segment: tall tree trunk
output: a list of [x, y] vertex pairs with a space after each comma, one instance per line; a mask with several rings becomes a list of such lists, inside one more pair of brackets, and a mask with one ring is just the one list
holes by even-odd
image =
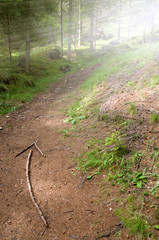
[[53, 26], [51, 25], [49, 25], [48, 30], [49, 31], [48, 36], [48, 43], [52, 43], [54, 41], [53, 34]]
[[147, 8], [148, 0], [145, 1], [144, 15], [144, 25], [142, 39], [142, 40], [143, 45], [146, 41], [146, 36], [147, 22]]
[[96, 51], [96, 43], [97, 37], [98, 23], [98, 7], [96, 7], [95, 21], [94, 34], [94, 48]]
[[82, 33], [82, 23], [81, 12], [82, 4], [82, 0], [79, 0], [79, 24], [78, 28], [79, 26], [78, 33], [78, 46], [80, 49], [81, 45]]
[[68, 50], [67, 57], [69, 61], [71, 58], [71, 51], [72, 37], [72, 0], [69, 0], [69, 22], [68, 37]]
[[30, 71], [30, 0], [26, 0], [26, 10], [27, 14], [26, 19], [26, 45], [25, 60], [25, 69], [26, 73], [29, 73]]
[[63, 58], [63, 0], [61, 0], [60, 9], [61, 7], [61, 14], [60, 18], [61, 26], [61, 54]]
[[7, 20], [6, 18], [7, 22], [7, 31], [8, 39], [8, 43], [9, 57], [10, 61], [12, 61], [12, 56], [11, 43], [11, 39], [10, 24], [10, 19], [9, 14], [7, 9], [6, 16]]
[[93, 45], [94, 41], [94, 10], [93, 5], [91, 9], [90, 22], [90, 51], [93, 51], [94, 49], [94, 43]]
[[154, 25], [156, 10], [157, 4], [157, 0], [154, 0], [154, 7], [152, 12], [152, 16], [151, 29], [151, 39], [153, 39], [154, 31]]
[[120, 40], [121, 36], [121, 21], [122, 7], [122, 2], [123, 1], [119, 0], [119, 16], [118, 29], [118, 40], [120, 43], [121, 38]]
[[129, 14], [128, 27], [128, 39], [132, 38], [131, 37], [131, 12], [132, 4], [132, 0], [129, 0]]

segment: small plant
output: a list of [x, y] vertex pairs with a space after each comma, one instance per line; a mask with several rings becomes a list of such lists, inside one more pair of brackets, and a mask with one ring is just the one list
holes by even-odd
[[157, 113], [153, 113], [150, 117], [150, 121], [149, 119], [150, 123], [159, 123], [159, 115]]
[[19, 108], [5, 102], [2, 102], [0, 105], [0, 115], [4, 115], [9, 112], [13, 112], [15, 110]]
[[128, 87], [134, 87], [135, 85], [136, 84], [132, 81], [128, 81], [130, 82], [127, 82], [125, 86]]
[[89, 151], [81, 156], [79, 160], [80, 161], [80, 165], [83, 170], [84, 171], [89, 170], [93, 168], [98, 168], [99, 172], [105, 169], [118, 168], [122, 169], [123, 170], [127, 167], [128, 161], [126, 161], [125, 156], [131, 151], [124, 145], [123, 140], [123, 135], [120, 134], [120, 132], [114, 132], [108, 137], [104, 141], [96, 139], [93, 139], [88, 146]]
[[109, 118], [110, 117], [106, 114], [102, 114], [100, 118], [101, 118], [102, 121], [108, 122]]
[[129, 113], [133, 116], [136, 114], [137, 114], [138, 111], [136, 105], [133, 103], [129, 103], [129, 107], [128, 112]]
[[59, 130], [57, 131], [58, 133], [63, 135], [64, 139], [65, 138], [70, 136], [69, 131], [69, 129], [65, 129], [63, 130]]
[[137, 186], [137, 187], [141, 189], [142, 188], [144, 183], [147, 183], [147, 176], [143, 173], [145, 172], [141, 173], [143, 172], [135, 172], [133, 175], [133, 177], [131, 181], [133, 182], [131, 183]]
[[142, 215], [137, 215], [139, 214], [129, 211], [124, 210], [126, 209], [120, 209], [116, 211], [116, 214], [123, 223], [126, 228], [128, 228], [131, 234], [138, 236], [138, 239], [142, 239], [148, 236], [148, 234], [147, 230], [150, 226], [148, 222], [146, 221]]
[[157, 86], [155, 85], [159, 85], [159, 76], [156, 75], [154, 76], [150, 79], [150, 84], [148, 84], [152, 87]]
[[78, 116], [80, 117], [71, 118], [67, 118], [64, 122], [64, 123], [71, 122], [73, 126], [75, 124], [80, 120], [82, 120], [86, 119], [86, 116]]
[[139, 169], [141, 160], [143, 156], [144, 153], [142, 152], [133, 152], [131, 159], [133, 164], [134, 162], [134, 166], [135, 164], [137, 171]]
[[150, 190], [151, 195], [154, 195], [159, 196], [159, 183], [157, 183], [156, 186], [155, 186], [152, 188]]
[[86, 119], [87, 115], [84, 107], [82, 107], [79, 101], [77, 101], [70, 106], [66, 113], [66, 115], [69, 117], [63, 122], [68, 123], [66, 122], [71, 122], [72, 124], [73, 125], [77, 123], [78, 121]]

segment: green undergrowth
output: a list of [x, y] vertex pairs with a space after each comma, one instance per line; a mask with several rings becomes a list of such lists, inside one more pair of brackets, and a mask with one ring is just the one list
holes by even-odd
[[130, 75], [135, 71], [139, 69], [149, 62], [153, 61], [157, 50], [158, 44], [148, 44], [146, 45], [132, 48], [124, 50], [119, 48], [114, 50], [113, 55], [110, 51], [110, 55], [106, 62], [91, 76], [82, 84], [81, 88], [84, 90], [88, 91], [88, 89], [92, 90], [93, 88], [97, 86], [98, 83], [104, 83], [108, 79], [110, 75], [120, 73], [125, 73], [125, 72]]
[[[159, 211], [158, 207], [155, 203], [159, 198], [159, 175], [157, 170], [159, 150], [156, 146], [152, 151], [150, 144], [146, 146], [149, 148], [141, 151], [134, 148], [133, 145], [129, 145], [127, 139], [133, 139], [138, 142], [138, 136], [128, 135], [128, 132], [125, 132], [125, 125], [129, 126], [129, 123], [125, 124], [124, 122], [119, 124], [121, 132], [117, 131], [109, 132], [104, 133], [107, 135], [104, 139], [94, 138], [88, 141], [86, 147], [88, 149], [81, 153], [80, 157], [78, 158], [79, 164], [79, 169], [85, 173], [87, 173], [87, 180], [97, 179], [95, 175], [104, 174], [105, 178], [104, 183], [105, 181], [106, 186], [109, 184], [118, 188], [121, 199], [118, 201], [125, 207], [119, 206], [115, 213], [127, 229], [131, 237], [135, 236], [135, 239], [147, 239], [148, 236], [151, 239], [156, 239], [159, 215], [158, 212]], [[154, 217], [153, 221], [149, 221], [149, 217], [147, 217], [146, 213], [152, 211], [152, 208], [155, 208], [156, 217]], [[147, 162], [152, 161], [153, 158], [154, 160], [153, 172], [146, 163]], [[145, 209], [145, 202], [149, 202]], [[104, 191], [108, 191], [106, 187]], [[144, 160], [143, 166], [141, 164]]]
[[[128, 74], [128, 76], [135, 72], [146, 64], [154, 59], [155, 55], [156, 49], [158, 45], [147, 44], [147, 45], [142, 46], [128, 49], [124, 52], [123, 49], [117, 48], [113, 49], [106, 54], [108, 55], [103, 58], [103, 65], [95, 72], [82, 84], [80, 88], [82, 92], [80, 100], [76, 100], [75, 105], [81, 106], [76, 108], [71, 109], [71, 114], [69, 109], [67, 113], [68, 118], [67, 120], [72, 122], [73, 124], [77, 123], [81, 119], [77, 119], [83, 114], [80, 113], [84, 112], [83, 117], [87, 118], [88, 116], [93, 115], [93, 111], [98, 111], [100, 107], [100, 102], [97, 100], [95, 100], [96, 96], [103, 90], [104, 86], [105, 88], [110, 76], [124, 73]], [[129, 107], [128, 111], [132, 116], [136, 114], [138, 110], [134, 103], [129, 103]], [[97, 106], [92, 106], [95, 104]], [[132, 85], [132, 82], [129, 83]]]
[[[32, 53], [31, 60], [31, 71], [29, 75], [24, 72], [23, 60], [23, 56], [21, 62], [19, 62], [19, 56], [13, 57], [13, 61], [11, 63], [7, 60], [8, 61], [1, 61], [0, 64], [0, 114], [2, 115], [8, 112], [13, 111], [15, 106], [17, 107], [21, 103], [27, 102], [31, 100], [38, 92], [45, 91], [49, 87], [51, 83], [59, 81], [66, 74], [75, 72], [80, 69], [83, 69], [87, 67], [92, 66], [101, 62], [106, 58], [105, 54], [103, 55], [99, 52], [92, 54], [86, 51], [84, 55], [75, 57], [72, 61], [68, 61], [66, 58], [53, 60], [49, 59], [48, 55], [48, 51], [42, 50], [44, 51], [36, 51]], [[69, 66], [69, 72], [63, 73], [60, 69], [61, 66]]]
[[[114, 74], [127, 72], [130, 74], [154, 58], [157, 44], [153, 45], [149, 44], [138, 47], [127, 48], [125, 49], [121, 46], [112, 47], [102, 51], [100, 50], [94, 53], [90, 53], [87, 49], [83, 50], [77, 52], [77, 56], [71, 61], [69, 61], [64, 58], [62, 59], [52, 60], [48, 57], [50, 49], [44, 49], [32, 51], [31, 62], [31, 72], [29, 75], [24, 73], [23, 59], [19, 62], [19, 56], [15, 54], [11, 63], [7, 60], [1, 61], [0, 66], [0, 114], [3, 114], [13, 110], [13, 107], [20, 105], [19, 103], [30, 101], [38, 92], [46, 90], [52, 82], [59, 81], [65, 74], [60, 71], [61, 65], [69, 65], [71, 69], [70, 73], [99, 63], [103, 65], [83, 83], [81, 87], [82, 91], [87, 93], [83, 99], [81, 105], [86, 107], [90, 104], [93, 97], [97, 91], [96, 86], [100, 84], [105, 84], [110, 75]], [[78, 116], [76, 120], [69, 120], [75, 123], [83, 116]]]
[[[149, 231], [150, 225], [149, 223], [144, 216], [141, 215], [143, 214], [139, 214], [135, 212], [135, 208], [134, 206], [130, 206], [130, 203], [129, 206], [129, 211], [128, 211], [124, 208], [122, 208], [116, 211], [116, 214], [123, 223], [126, 228], [129, 229], [129, 234], [130, 232], [131, 236], [136, 236], [138, 240], [147, 239], [147, 237], [151, 236], [152, 235]], [[133, 207], [133, 209], [130, 208]]]
[[[154, 113], [146, 120], [144, 121], [135, 102], [129, 102], [125, 108], [125, 112], [129, 115], [125, 117], [119, 112], [112, 111], [101, 112], [101, 97], [104, 93], [107, 100], [107, 81], [109, 81], [109, 77], [124, 73], [128, 76], [153, 60], [157, 46], [151, 45], [146, 45], [139, 48], [129, 49], [121, 54], [121, 49], [115, 50], [117, 55], [110, 56], [104, 64], [81, 85], [81, 97], [74, 102], [66, 111], [66, 122], [70, 121], [74, 126], [74, 130], [79, 131], [79, 136], [83, 125], [86, 130], [86, 134], [91, 132], [94, 137], [89, 139], [86, 144], [85, 149], [78, 158], [78, 167], [83, 173], [87, 173], [87, 180], [92, 181], [97, 180], [97, 175], [101, 174], [105, 177], [104, 181], [106, 185], [114, 186], [118, 188], [120, 196], [120, 200], [125, 207], [119, 206], [116, 214], [128, 230], [130, 236], [134, 239], [157, 239], [157, 233], [159, 226], [158, 204], [156, 204], [159, 198], [159, 176], [158, 172], [159, 162], [158, 163], [159, 150], [154, 139], [149, 139], [145, 132], [142, 135], [142, 130], [145, 130], [145, 126], [158, 123], [158, 114]], [[127, 87], [135, 87], [134, 82], [127, 82]], [[153, 222], [149, 213], [147, 217], [147, 211], [154, 213]], [[99, 131], [103, 131], [103, 136], [97, 138]], [[125, 203], [122, 199], [126, 199]], [[111, 96], [108, 93], [108, 98]]]

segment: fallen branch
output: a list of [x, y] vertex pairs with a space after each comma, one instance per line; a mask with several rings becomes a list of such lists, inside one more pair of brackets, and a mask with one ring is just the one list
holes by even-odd
[[142, 156], [140, 156], [138, 160], [136, 170], [138, 171], [139, 170], [142, 158]]
[[85, 172], [85, 173], [79, 187], [82, 188], [87, 178], [87, 172]]
[[34, 144], [37, 149], [41, 154], [42, 156], [46, 157], [39, 147], [38, 147], [36, 142], [34, 142]]
[[28, 187], [31, 199], [33, 203], [37, 209], [41, 218], [47, 228], [48, 226], [47, 220], [46, 222], [44, 215], [43, 217], [43, 214], [38, 205], [36, 202], [35, 198], [32, 191], [32, 188], [29, 175], [31, 174], [29, 174], [30, 170], [30, 163], [32, 154], [32, 150], [31, 149], [28, 155], [26, 167], [26, 174]]
[[37, 145], [37, 144], [38, 143], [34, 142], [31, 144], [20, 152], [21, 153], [19, 153], [14, 157], [17, 157], [26, 151], [33, 146], [37, 147], [36, 148], [40, 153], [43, 157], [47, 157], [45, 155]]
[[114, 234], [123, 228], [123, 224], [124, 223], [120, 222], [115, 225], [111, 227], [110, 231], [106, 231], [106, 232], [100, 235], [96, 238], [93, 240], [98, 240], [102, 238], [109, 237], [110, 237], [110, 235]]
[[27, 147], [15, 156], [16, 157], [17, 157], [26, 151], [30, 148], [35, 144], [35, 142], [33, 143]]
[[153, 145], [151, 140], [147, 137], [147, 139], [152, 149], [153, 157], [152, 164], [151, 165], [150, 172], [152, 172], [153, 167], [155, 159], [155, 153]]

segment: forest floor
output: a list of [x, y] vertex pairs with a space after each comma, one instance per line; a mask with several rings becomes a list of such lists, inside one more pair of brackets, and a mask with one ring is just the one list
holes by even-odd
[[[120, 236], [116, 233], [123, 227], [119, 220], [114, 213], [114, 211], [119, 203], [113, 199], [118, 199], [121, 195], [117, 186], [113, 186], [108, 182], [104, 183], [105, 176], [104, 172], [92, 179], [81, 184], [84, 176], [80, 170], [76, 170], [77, 164], [76, 158], [80, 156], [81, 152], [86, 150], [86, 144], [89, 138], [102, 136], [105, 132], [109, 131], [113, 126], [99, 124], [95, 130], [88, 130], [87, 126], [92, 124], [92, 120], [87, 119], [82, 129], [78, 134], [72, 134], [65, 137], [65, 128], [71, 128], [71, 123], [63, 123], [67, 116], [63, 113], [76, 99], [80, 98], [80, 91], [78, 87], [100, 67], [96, 65], [65, 76], [59, 83], [53, 84], [47, 92], [37, 95], [32, 102], [24, 104], [19, 110], [0, 118], [0, 125], [2, 128], [0, 131], [0, 240], [66, 240], [72, 239], [89, 240], [99, 239], [98, 236], [104, 234], [102, 239], [107, 239], [107, 234], [111, 240], [120, 239], [137, 239], [130, 236], [125, 228], [121, 231]], [[140, 101], [142, 110], [146, 108], [159, 111], [159, 93], [155, 90], [145, 89], [144, 96], [134, 93], [132, 89], [123, 90], [127, 80], [127, 75], [112, 75], [108, 84], [97, 97], [104, 102], [101, 106], [101, 111], [110, 108], [114, 110], [118, 109], [122, 111], [125, 106], [125, 102]], [[46, 230], [42, 220], [30, 197], [26, 177], [26, 166], [29, 150], [17, 157], [14, 156], [35, 141], [47, 157], [43, 157], [33, 145], [33, 155], [31, 159], [30, 173], [33, 190], [35, 198], [47, 221], [49, 226]], [[135, 80], [148, 69], [152, 66], [148, 65], [136, 73], [129, 81]], [[102, 194], [103, 185], [109, 194]], [[103, 96], [109, 93], [109, 98], [106, 102]], [[159, 130], [156, 125], [154, 125], [156, 134]], [[114, 88], [116, 92], [112, 91], [112, 83]], [[151, 214], [150, 210], [147, 214]]]

